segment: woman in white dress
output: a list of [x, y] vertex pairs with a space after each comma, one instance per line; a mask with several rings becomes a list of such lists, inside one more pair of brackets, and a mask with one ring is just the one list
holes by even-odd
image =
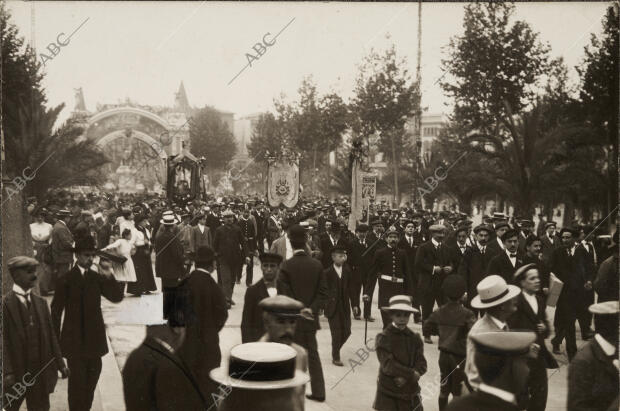
[[128, 282], [135, 282], [137, 279], [132, 257], [135, 252], [135, 247], [133, 242], [131, 241], [132, 235], [131, 229], [125, 228], [122, 232], [122, 236], [118, 239], [101, 250], [115, 253], [113, 254], [127, 258], [124, 263], [112, 263], [114, 271], [114, 275], [117, 281], [122, 283], [122, 289], [125, 290], [125, 284]]
[[45, 222], [46, 211], [41, 208], [34, 210], [35, 221], [30, 224], [30, 229], [35, 253], [35, 257], [39, 263], [37, 270], [37, 277], [39, 281], [39, 287], [40, 295], [47, 296], [53, 288], [52, 279], [51, 268], [43, 259], [47, 247], [50, 247], [52, 230], [53, 228], [51, 224]]

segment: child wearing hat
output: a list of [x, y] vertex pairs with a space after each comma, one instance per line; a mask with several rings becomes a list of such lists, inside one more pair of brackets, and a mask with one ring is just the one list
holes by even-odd
[[391, 319], [391, 323], [385, 327], [383, 331], [377, 335], [375, 348], [380, 365], [377, 383], [377, 390], [373, 408], [377, 410], [423, 410], [420, 394], [419, 379], [427, 370], [427, 363], [423, 352], [424, 344], [419, 334], [407, 327], [412, 313], [419, 311], [412, 307], [411, 297], [404, 295], [396, 295], [390, 298], [388, 307], [382, 307], [382, 310], [388, 313]]
[[433, 312], [423, 325], [424, 335], [439, 335], [439, 365], [441, 380], [441, 384], [438, 402], [440, 411], [445, 409], [450, 394], [456, 397], [461, 395], [462, 383], [468, 383], [464, 372], [465, 366], [467, 335], [476, 320], [474, 313], [463, 305], [466, 300], [465, 290], [466, 284], [464, 279], [461, 275], [451, 274], [444, 280], [442, 288], [448, 302]]

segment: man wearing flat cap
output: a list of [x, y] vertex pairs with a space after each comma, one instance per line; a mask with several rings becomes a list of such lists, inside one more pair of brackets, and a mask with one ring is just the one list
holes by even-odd
[[90, 410], [102, 365], [101, 357], [108, 352], [108, 348], [101, 308], [101, 296], [114, 303], [119, 303], [123, 298], [123, 291], [105, 261], [100, 263], [99, 273], [91, 269], [96, 252], [95, 241], [92, 237], [85, 237], [78, 240], [73, 250], [76, 254], [77, 262], [69, 272], [58, 280], [57, 287], [51, 305], [51, 311], [55, 332], [60, 335], [60, 343], [63, 357], [67, 358], [69, 368], [71, 372], [68, 383], [68, 401], [70, 410]]
[[494, 331], [475, 334], [470, 339], [475, 348], [475, 356], [472, 358], [479, 372], [481, 381], [476, 391], [467, 395], [456, 398], [448, 404], [446, 411], [516, 411], [522, 409], [518, 405], [518, 397], [525, 391], [529, 370], [526, 360], [531, 347], [537, 336], [532, 332], [508, 332]]
[[52, 325], [50, 311], [45, 300], [31, 291], [37, 279], [36, 273], [38, 262], [33, 258], [25, 256], [17, 256], [8, 260], [8, 268], [14, 282], [12, 290], [2, 300], [3, 318], [3, 371], [4, 399], [3, 406], [9, 411], [18, 410], [25, 398], [28, 410], [50, 410], [49, 394], [54, 392], [59, 370], [65, 379], [69, 373], [62, 356], [56, 333]]
[[247, 289], [245, 296], [241, 324], [242, 343], [258, 341], [264, 335], [265, 329], [263, 321], [263, 316], [259, 304], [264, 298], [277, 296], [276, 280], [279, 268], [283, 260], [282, 255], [271, 253], [262, 253], [260, 257], [262, 273], [263, 273], [262, 279], [258, 281]]
[[596, 333], [593, 339], [585, 344], [578, 352], [570, 363], [568, 371], [568, 402], [567, 406], [569, 410], [618, 410], [618, 405], [620, 364], [618, 358], [618, 339], [619, 302], [615, 300], [594, 304], [589, 307], [589, 311], [594, 315], [594, 320]]
[[212, 249], [206, 246], [201, 246], [196, 251], [193, 257], [196, 269], [190, 273], [189, 277], [183, 282], [187, 290], [177, 289], [188, 293], [190, 307], [193, 311], [193, 318], [188, 322], [185, 341], [180, 350], [180, 354], [194, 375], [204, 395], [207, 399], [216, 388], [210, 380], [209, 375], [210, 370], [220, 365], [221, 355], [219, 347], [219, 333], [223, 327], [228, 317], [226, 301], [224, 294], [211, 275], [215, 267], [215, 255]]
[[281, 295], [275, 295], [262, 299], [257, 306], [262, 311], [261, 315], [264, 323], [264, 329], [262, 335], [257, 341], [262, 342], [271, 342], [285, 344], [290, 346], [297, 351], [296, 364], [296, 368], [301, 371], [307, 372], [308, 368], [308, 357], [307, 352], [301, 345], [294, 343], [294, 337], [298, 319], [302, 318], [301, 310], [305, 307], [302, 303], [287, 296]]

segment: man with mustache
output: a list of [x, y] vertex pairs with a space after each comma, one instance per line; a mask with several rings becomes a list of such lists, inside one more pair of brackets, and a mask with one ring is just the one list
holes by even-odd
[[[301, 302], [284, 295], [277, 295], [273, 297], [268, 297], [264, 299], [259, 303], [259, 307], [263, 310], [263, 321], [265, 325], [266, 332], [258, 342], [274, 342], [288, 345], [297, 351], [296, 364], [296, 368], [306, 373], [308, 369], [308, 358], [306, 350], [301, 346], [293, 342], [297, 323], [297, 318], [304, 317], [305, 313], [300, 313], [304, 306]], [[313, 320], [311, 317], [307, 319]]]

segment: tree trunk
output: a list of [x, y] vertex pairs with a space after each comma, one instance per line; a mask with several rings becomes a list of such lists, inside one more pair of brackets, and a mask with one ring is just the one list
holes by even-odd
[[398, 180], [399, 169], [399, 165], [396, 156], [396, 148], [395, 139], [393, 135], [391, 136], [392, 156], [393, 171], [394, 179], [394, 198], [395, 206], [397, 209], [400, 205], [399, 178]]
[[[32, 238], [30, 233], [29, 220], [29, 216], [25, 206], [25, 191], [21, 190], [9, 199], [7, 191], [3, 189], [2, 198], [3, 203], [1, 209], [2, 222], [1, 226], [2, 240], [2, 295], [6, 294], [12, 287], [13, 282], [8, 270], [7, 263], [9, 258], [20, 255], [33, 256]], [[13, 187], [10, 181], [5, 180], [3, 186], [5, 187]], [[38, 283], [36, 286], [38, 292]]]

